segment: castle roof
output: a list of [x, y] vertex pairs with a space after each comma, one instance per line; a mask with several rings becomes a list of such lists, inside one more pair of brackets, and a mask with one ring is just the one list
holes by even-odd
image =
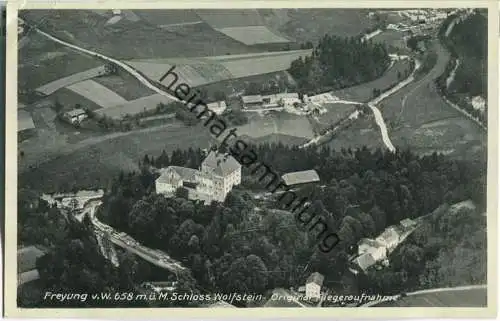
[[222, 154], [215, 151], [211, 151], [207, 156], [203, 162], [203, 165], [209, 168], [213, 169], [214, 173], [221, 176], [225, 176], [231, 174], [236, 170], [241, 168], [241, 164], [236, 161], [236, 159], [228, 154]]
[[[157, 180], [158, 182], [171, 184], [174, 181], [178, 181], [178, 180], [191, 182], [195, 182], [195, 177], [198, 171], [194, 169], [176, 166], [170, 166], [165, 169], [161, 169], [161, 176]], [[173, 173], [177, 174], [173, 177], [171, 177], [170, 173]]]

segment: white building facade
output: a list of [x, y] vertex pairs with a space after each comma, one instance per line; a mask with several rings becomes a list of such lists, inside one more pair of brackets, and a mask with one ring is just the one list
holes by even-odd
[[199, 170], [175, 166], [171, 166], [161, 170], [161, 175], [155, 182], [156, 188], [156, 192], [169, 196], [173, 196], [178, 188], [183, 187], [188, 191], [188, 198], [201, 200], [207, 202], [216, 201], [223, 202], [233, 187], [241, 183], [241, 165], [231, 156], [227, 154], [221, 154], [211, 151], [204, 160]]

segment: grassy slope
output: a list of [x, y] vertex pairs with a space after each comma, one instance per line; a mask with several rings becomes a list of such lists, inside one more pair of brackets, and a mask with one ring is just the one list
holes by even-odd
[[[257, 50], [248, 47], [212, 29], [207, 24], [202, 24], [187, 26], [171, 31], [164, 30], [153, 24], [148, 23], [143, 20], [135, 22], [124, 19], [113, 25], [105, 25], [107, 18], [88, 10], [35, 10], [24, 12], [25, 19], [37, 24], [41, 28], [63, 39], [89, 49], [94, 49], [101, 53], [123, 59], [174, 57], [182, 56], [187, 57], [217, 55], [256, 52]], [[45, 20], [40, 21], [45, 15]]]
[[301, 9], [295, 10], [291, 9], [288, 14], [291, 20], [278, 29], [285, 34], [293, 38], [298, 42], [302, 43], [308, 41], [315, 41], [327, 34], [342, 36], [356, 36], [363, 32], [365, 29], [373, 26], [372, 22], [367, 15], [366, 10], [352, 9]]
[[18, 51], [18, 74], [19, 88], [24, 89], [31, 90], [55, 80], [69, 75], [96, 67], [101, 66], [102, 62], [89, 56], [86, 56], [66, 48], [38, 34], [30, 32], [27, 36], [27, 43]]

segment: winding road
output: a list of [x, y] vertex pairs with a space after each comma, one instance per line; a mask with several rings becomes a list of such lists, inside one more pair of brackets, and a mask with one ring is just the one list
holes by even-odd
[[[184, 102], [178, 98], [159, 88], [152, 84], [152, 82], [142, 75], [137, 71], [133, 68], [127, 64], [121, 61], [104, 55], [91, 50], [86, 49], [64, 41], [45, 32], [33, 26], [29, 26], [38, 33], [56, 42], [65, 46], [89, 55], [97, 57], [109, 62], [110, 62], [119, 66], [129, 73], [139, 81], [147, 87], [157, 93], [174, 100], [182, 102]], [[27, 25], [23, 19], [19, 18], [20, 21]]]
[[99, 221], [95, 215], [96, 209], [103, 203], [100, 201], [90, 201], [87, 205], [82, 214], [83, 215], [88, 213], [97, 233], [101, 236], [105, 233], [108, 233], [111, 242], [116, 245], [125, 249], [133, 253], [154, 265], [172, 272], [177, 273], [187, 271], [189, 270], [179, 262], [171, 258], [169, 255], [162, 251], [149, 248], [136, 241], [125, 233], [116, 231], [110, 226]]

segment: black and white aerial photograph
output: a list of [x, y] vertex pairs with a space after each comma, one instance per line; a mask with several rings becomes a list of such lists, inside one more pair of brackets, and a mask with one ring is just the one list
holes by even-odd
[[16, 307], [25, 311], [35, 308], [206, 308], [487, 307], [487, 242], [488, 8], [371, 8], [153, 9], [21, 9], [17, 12], [17, 262]]

